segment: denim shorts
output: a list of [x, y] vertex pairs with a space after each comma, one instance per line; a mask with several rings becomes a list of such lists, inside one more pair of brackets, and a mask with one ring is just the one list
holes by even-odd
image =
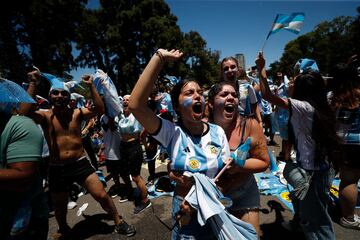
[[177, 225], [175, 220], [176, 218], [176, 214], [179, 212], [181, 203], [184, 199], [178, 195], [174, 195], [172, 205], [173, 209], [172, 210], [172, 217], [174, 226], [175, 226], [172, 232], [172, 236], [171, 239], [174, 240], [190, 240], [194, 239], [199, 240], [213, 240], [217, 239], [214, 234], [209, 223], [207, 223], [203, 226], [200, 225], [197, 220], [197, 216], [198, 215], [194, 214], [189, 224], [181, 227], [180, 229], [179, 225]]
[[225, 194], [225, 196], [231, 198], [233, 202], [233, 204], [229, 209], [232, 211], [238, 211], [245, 210], [258, 209], [260, 206], [260, 195], [259, 191], [254, 175], [252, 175], [254, 174], [250, 175], [246, 182], [244, 182], [241, 186], [234, 190], [230, 192]]

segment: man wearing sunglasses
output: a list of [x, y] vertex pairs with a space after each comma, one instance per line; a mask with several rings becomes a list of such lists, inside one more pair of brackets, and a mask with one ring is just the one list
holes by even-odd
[[[90, 108], [70, 108], [68, 105], [70, 101], [70, 92], [65, 83], [57, 83], [52, 86], [49, 93], [49, 99], [53, 106], [49, 111], [36, 111], [31, 113], [35, 122], [41, 124], [50, 149], [49, 178], [49, 188], [55, 210], [55, 215], [59, 228], [58, 232], [61, 237], [69, 236], [70, 230], [66, 220], [69, 187], [73, 181], [81, 184], [114, 220], [115, 224], [115, 230], [120, 234], [131, 236], [137, 232], [134, 227], [126, 223], [119, 214], [112, 200], [107, 194], [102, 184], [96, 174], [94, 168], [86, 157], [81, 137], [81, 122], [104, 112], [105, 108], [102, 100], [93, 84], [93, 77], [89, 75], [84, 75], [82, 80], [88, 87], [92, 97], [94, 105]], [[31, 96], [35, 96], [36, 87], [40, 82], [40, 72], [34, 71], [29, 74], [30, 82], [28, 92]], [[25, 105], [20, 109], [26, 113], [30, 108]]]

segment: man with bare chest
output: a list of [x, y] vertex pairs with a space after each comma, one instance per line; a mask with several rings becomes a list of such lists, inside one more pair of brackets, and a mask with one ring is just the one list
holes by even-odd
[[[93, 99], [94, 107], [74, 109], [68, 106], [70, 99], [70, 91], [65, 84], [57, 84], [50, 89], [49, 98], [53, 106], [49, 111], [36, 111], [31, 113], [31, 117], [42, 126], [50, 151], [49, 174], [49, 188], [54, 206], [55, 210], [55, 216], [59, 226], [59, 234], [65, 236], [67, 235], [70, 229], [66, 221], [68, 197], [69, 187], [73, 181], [83, 185], [93, 198], [100, 203], [103, 209], [113, 217], [115, 224], [115, 230], [120, 234], [131, 236], [137, 232], [134, 227], [126, 223], [119, 214], [112, 200], [107, 194], [102, 184], [96, 174], [94, 168], [86, 157], [81, 138], [81, 122], [104, 112], [104, 105], [94, 85], [92, 76], [88, 75], [83, 75], [83, 81], [88, 87]], [[31, 96], [35, 96], [36, 92], [36, 87], [40, 81], [40, 76], [39, 72], [36, 71], [29, 73], [30, 84], [28, 92]]]

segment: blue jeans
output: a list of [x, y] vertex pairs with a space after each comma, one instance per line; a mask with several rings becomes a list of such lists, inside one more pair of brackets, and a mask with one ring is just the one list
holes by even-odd
[[333, 172], [325, 170], [326, 171], [314, 171], [310, 186], [305, 198], [301, 201], [297, 199], [293, 198], [294, 207], [295, 211], [299, 213], [300, 224], [305, 235], [306, 239], [317, 240], [323, 239], [330, 240], [335, 239], [335, 236], [331, 218], [328, 213], [329, 190], [331, 182], [333, 178]]
[[193, 216], [189, 224], [184, 226], [180, 228], [176, 223], [175, 219], [176, 213], [180, 210], [180, 206], [183, 200], [183, 198], [179, 196], [175, 195], [174, 194], [172, 205], [173, 209], [172, 210], [173, 223], [175, 227], [173, 228], [171, 239], [174, 240], [197, 240], [201, 239], [206, 240], [216, 239], [216, 238], [209, 224], [207, 222], [203, 227], [198, 223], [196, 214]]

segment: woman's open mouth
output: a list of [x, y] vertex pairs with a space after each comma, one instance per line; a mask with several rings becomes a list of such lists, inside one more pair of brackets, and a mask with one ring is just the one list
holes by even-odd
[[225, 104], [224, 111], [227, 113], [233, 113], [235, 110], [235, 106], [232, 104], [227, 104], [226, 106]]
[[202, 114], [203, 109], [202, 104], [201, 102], [197, 102], [195, 103], [194, 103], [192, 108], [194, 113], [198, 114]]

